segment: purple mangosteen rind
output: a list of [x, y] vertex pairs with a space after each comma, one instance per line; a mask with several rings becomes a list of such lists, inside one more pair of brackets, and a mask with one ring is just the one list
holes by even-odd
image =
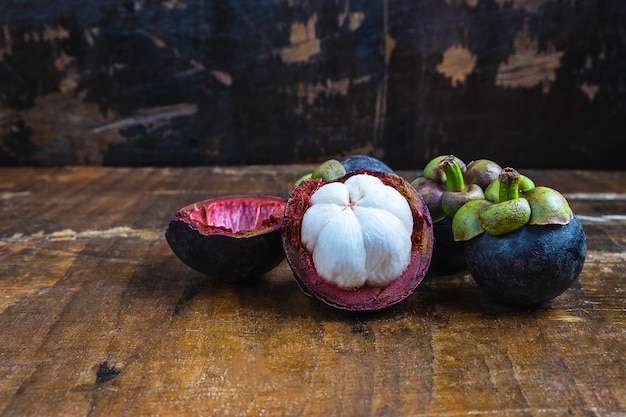
[[498, 300], [506, 303], [524, 306], [540, 305], [560, 295], [576, 281], [584, 265], [587, 250], [585, 233], [576, 215], [567, 225], [525, 225], [515, 231], [499, 236], [483, 233], [465, 242], [465, 253], [469, 271], [476, 282], [489, 294]]
[[318, 179], [307, 179], [293, 189], [287, 203], [282, 230], [282, 237], [287, 261], [293, 272], [294, 278], [305, 293], [333, 308], [350, 311], [373, 311], [387, 308], [401, 302], [411, 295], [422, 281], [428, 270], [431, 261], [433, 240], [432, 221], [428, 210], [422, 198], [408, 182], [396, 174], [366, 169], [358, 169], [330, 182], [343, 182], [355, 175], [365, 174], [375, 176], [385, 184], [394, 188], [406, 198], [413, 216], [413, 228], [411, 236], [412, 245], [409, 265], [400, 276], [386, 286], [380, 287], [364, 287], [356, 289], [343, 289], [324, 279], [316, 270], [311, 252], [307, 249], [301, 240], [301, 227], [304, 214], [311, 205], [310, 197], [323, 185], [329, 183]]
[[284, 253], [280, 231], [282, 224], [286, 200], [279, 197], [262, 195], [240, 195], [219, 197], [194, 203], [179, 209], [169, 223], [165, 233], [165, 238], [173, 252], [181, 261], [194, 270], [225, 281], [244, 281], [256, 278], [270, 271], [280, 264], [284, 258]]

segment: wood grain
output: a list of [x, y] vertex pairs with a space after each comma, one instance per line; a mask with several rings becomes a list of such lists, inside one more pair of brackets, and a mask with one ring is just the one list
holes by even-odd
[[[539, 184], [556, 187], [566, 195], [582, 222], [588, 237], [588, 257], [578, 282], [562, 295], [539, 309], [514, 309], [486, 297], [467, 274], [430, 275], [412, 296], [391, 310], [370, 314], [351, 314], [335, 311], [301, 293], [286, 263], [253, 283], [235, 285], [212, 280], [186, 267], [171, 253], [162, 232], [177, 208], [194, 201], [223, 194], [260, 193], [287, 196], [292, 183], [311, 166], [276, 166], [172, 168], [0, 168], [0, 416], [148, 416], [399, 416], [534, 415], [611, 416], [626, 414], [626, 307], [623, 266], [626, 259], [626, 190], [622, 172], [565, 171], [523, 171]], [[409, 180], [416, 172], [401, 172]]]

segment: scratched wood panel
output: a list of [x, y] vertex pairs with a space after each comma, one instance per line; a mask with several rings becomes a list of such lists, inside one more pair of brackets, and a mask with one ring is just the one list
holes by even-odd
[[[608, 416], [626, 414], [626, 297], [623, 290], [626, 237], [626, 190], [621, 172], [559, 171], [524, 171], [539, 184], [560, 187], [583, 222], [588, 238], [588, 257], [578, 282], [558, 298], [536, 310], [513, 309], [486, 297], [467, 274], [430, 275], [414, 295], [393, 309], [373, 314], [349, 314], [332, 310], [301, 293], [285, 262], [257, 282], [241, 285], [221, 283], [190, 270], [173, 255], [163, 237], [163, 230], [176, 209], [192, 201], [229, 193], [264, 193], [286, 196], [293, 181], [312, 166], [256, 166], [177, 169], [127, 168], [0, 169], [0, 376], [0, 416], [82, 415], [337, 416], [538, 415]], [[418, 173], [405, 170], [402, 174], [409, 180]]]
[[624, 169], [622, 158], [614, 151], [626, 134], [624, 72], [626, 52], [622, 23], [626, 18], [626, 4], [619, 0], [560, 1], [556, 0], [371, 0], [311, 1], [307, 0], [211, 1], [100, 1], [85, 6], [84, 1], [6, 0], [0, 14], [0, 165], [207, 165], [310, 162], [351, 153], [367, 153], [382, 158], [396, 169], [420, 169], [430, 158], [441, 153], [457, 153], [464, 159], [493, 158], [507, 165], [542, 168], [587, 168]]

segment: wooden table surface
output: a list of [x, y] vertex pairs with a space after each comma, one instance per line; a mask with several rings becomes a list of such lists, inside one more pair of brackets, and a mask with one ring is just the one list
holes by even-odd
[[[543, 416], [626, 416], [626, 174], [622, 172], [558, 171], [522, 171], [540, 184], [563, 191], [585, 228], [589, 255], [578, 281], [560, 297], [537, 309], [514, 309], [488, 298], [466, 273], [429, 276], [411, 297], [390, 310], [369, 314], [349, 314], [328, 307], [302, 294], [285, 262], [255, 283], [240, 285], [218, 282], [193, 271], [175, 257], [162, 234], [174, 212], [185, 204], [218, 195], [258, 193], [287, 196], [293, 182], [311, 166], [278, 166], [170, 168], [0, 168], [0, 416], [184, 416], [464, 416], [468, 415]], [[409, 180], [418, 172], [399, 172]]]

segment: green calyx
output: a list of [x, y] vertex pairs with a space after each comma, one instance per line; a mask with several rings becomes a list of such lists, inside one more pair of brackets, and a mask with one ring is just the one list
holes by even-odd
[[529, 202], [532, 212], [529, 220], [529, 224], [537, 225], [558, 224], [563, 225], [568, 224], [573, 217], [573, 213], [567, 201], [563, 195], [557, 191], [551, 188], [541, 186], [532, 189], [525, 193], [525, 197]]
[[479, 185], [484, 191], [492, 181], [497, 178], [502, 168], [500, 165], [493, 161], [486, 159], [478, 159], [467, 164], [466, 172], [464, 176], [466, 183], [471, 183]]
[[468, 240], [484, 232], [497, 236], [512, 232], [526, 225], [566, 224], [573, 218], [573, 214], [565, 198], [559, 192], [547, 187], [536, 187], [532, 181], [511, 168], [504, 168], [488, 188], [485, 193], [486, 199], [469, 202], [459, 208], [453, 219], [452, 227], [455, 240], [461, 241]]
[[307, 179], [309, 179], [312, 177], [312, 173], [308, 173], [302, 176], [294, 183], [294, 187], [300, 185], [300, 183]]
[[457, 212], [453, 218], [452, 223], [452, 228], [454, 240], [459, 241], [466, 241], [484, 232], [485, 230], [482, 225], [480, 220], [479, 215], [483, 209], [492, 204], [492, 203], [484, 199], [472, 200], [463, 205]]
[[464, 178], [466, 166], [462, 160], [452, 155], [442, 155], [431, 160], [424, 169], [423, 176], [415, 179], [411, 184], [422, 196], [429, 209], [434, 222], [442, 220], [446, 217], [452, 218], [458, 209], [469, 201], [484, 198], [484, 194], [481, 187], [475, 184], [467, 184]]
[[321, 178], [325, 182], [334, 180], [341, 177], [347, 173], [344, 167], [339, 161], [334, 159], [331, 159], [326, 161], [321, 164], [311, 173], [306, 174], [301, 177], [295, 182], [294, 186], [298, 186], [301, 182], [307, 179], [313, 178], [314, 179]]
[[429, 179], [441, 184], [445, 184], [447, 180], [447, 174], [441, 165], [444, 160], [451, 160], [457, 165], [461, 172], [461, 175], [464, 175], [466, 170], [466, 164], [460, 159], [452, 155], [442, 155], [434, 158], [427, 163], [423, 170], [423, 176]]
[[481, 188], [477, 184], [472, 184], [466, 187], [465, 187], [463, 191], [454, 192], [450, 191], [446, 191], [442, 194], [441, 205], [443, 212], [449, 217], [453, 217], [460, 207], [470, 201], [484, 198], [484, 194]]
[[331, 159], [324, 162], [317, 167], [313, 172], [311, 178], [320, 178], [324, 181], [331, 181], [341, 177], [345, 175], [346, 171], [342, 164], [337, 160]]
[[[500, 188], [500, 182], [498, 178], [495, 178], [487, 187], [484, 193], [486, 199], [493, 202], [497, 202], [501, 201]], [[517, 187], [518, 193], [524, 193], [534, 188], [535, 188], [535, 184], [529, 177], [519, 174], [519, 178], [517, 183]], [[513, 192], [514, 191], [508, 190], [507, 193]]]
[[479, 214], [480, 222], [484, 230], [491, 235], [497, 236], [512, 232], [522, 227], [529, 221], [531, 213], [531, 206], [525, 198], [517, 198], [486, 206]]

